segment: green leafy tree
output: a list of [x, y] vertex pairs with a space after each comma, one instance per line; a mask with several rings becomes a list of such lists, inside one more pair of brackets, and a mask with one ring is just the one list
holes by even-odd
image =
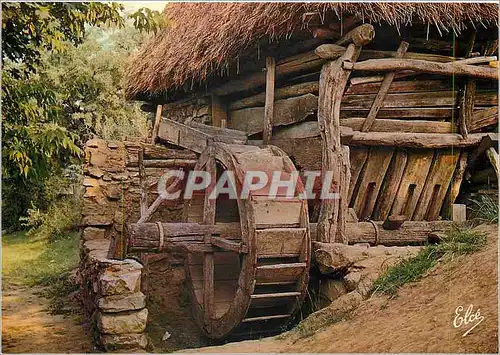
[[[64, 168], [73, 163], [80, 164], [83, 144], [88, 138], [97, 137], [119, 139], [143, 134], [146, 126], [145, 116], [136, 105], [125, 102], [122, 79], [124, 63], [128, 55], [145, 38], [130, 22], [135, 21], [139, 30], [147, 32], [156, 30], [161, 25], [154, 20], [157, 13], [142, 12], [138, 15], [124, 16], [119, 3], [2, 3], [2, 55], [3, 61], [2, 92], [2, 179], [3, 183], [2, 220], [4, 228], [20, 228], [19, 218], [26, 215], [29, 208], [47, 209], [52, 200], [46, 194], [46, 183], [49, 176], [61, 175]], [[103, 31], [111, 27], [115, 30]]]

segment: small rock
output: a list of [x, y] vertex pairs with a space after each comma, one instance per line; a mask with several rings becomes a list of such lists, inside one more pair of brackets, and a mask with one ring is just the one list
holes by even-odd
[[98, 308], [104, 311], [111, 313], [141, 309], [145, 307], [145, 301], [146, 297], [141, 291], [136, 293], [127, 295], [113, 295], [100, 298], [98, 302]]
[[100, 331], [105, 334], [117, 334], [140, 333], [144, 332], [147, 322], [148, 310], [145, 308], [140, 311], [133, 312], [109, 313], [98, 312], [97, 317], [97, 326]]
[[100, 239], [105, 239], [105, 236], [106, 230], [101, 228], [92, 227], [88, 227], [84, 229], [83, 234], [83, 239], [86, 241]]
[[164, 341], [168, 340], [171, 336], [171, 335], [167, 330], [162, 338], [162, 341]]
[[147, 345], [147, 339], [145, 335], [141, 333], [139, 334], [122, 334], [118, 335], [102, 334], [100, 337], [100, 342], [103, 347], [105, 351], [126, 350], [138, 348], [145, 349]]

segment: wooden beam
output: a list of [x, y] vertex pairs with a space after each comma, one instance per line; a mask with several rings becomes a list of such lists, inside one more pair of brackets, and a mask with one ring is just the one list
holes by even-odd
[[223, 126], [222, 125], [222, 121], [227, 119], [227, 108], [221, 99], [216, 95], [212, 95], [211, 98], [211, 108], [212, 126], [219, 127]]
[[499, 155], [496, 151], [494, 147], [489, 147], [486, 152], [487, 156], [495, 171], [497, 177], [497, 181], [499, 178]]
[[[360, 48], [356, 48], [354, 44], [350, 44], [343, 55], [337, 60], [333, 62], [326, 63], [321, 70], [318, 106], [318, 119], [322, 140], [322, 167], [323, 177], [327, 172], [332, 174], [332, 181], [338, 184], [341, 180], [341, 162], [343, 162], [340, 132], [340, 110], [341, 100], [344, 93], [347, 82], [350, 75], [350, 71], [343, 70], [343, 63], [348, 62], [354, 62], [358, 57], [360, 52]], [[337, 233], [338, 224], [339, 203], [339, 199], [322, 199], [321, 204], [320, 213], [318, 223], [318, 241], [329, 242], [334, 240]], [[349, 188], [347, 184], [344, 186], [338, 186], [335, 192], [340, 193], [342, 188]]]
[[156, 113], [155, 118], [153, 129], [152, 131], [151, 144], [155, 144], [156, 138], [158, 134], [158, 131], [162, 115], [162, 105], [157, 105]]
[[341, 38], [334, 43], [340, 46], [348, 44], [353, 43], [357, 46], [363, 46], [369, 43], [374, 39], [375, 35], [375, 31], [373, 25], [369, 24], [364, 24], [355, 28], [347, 33]]
[[272, 137], [273, 118], [274, 108], [274, 100], [275, 80], [276, 66], [275, 61], [273, 57], [266, 57], [266, 95], [264, 113], [263, 136], [263, 141], [265, 145], [269, 144]]
[[[478, 146], [469, 158], [467, 165], [467, 170], [469, 171], [473, 170], [479, 159], [486, 151], [490, 147], [498, 145], [498, 133], [488, 133], [483, 135]], [[473, 135], [471, 134], [469, 137]]]
[[388, 71], [411, 70], [424, 73], [445, 75], [468, 76], [479, 79], [486, 79], [498, 81], [498, 70], [493, 68], [475, 66], [467, 64], [457, 64], [456, 62], [448, 63], [442, 63], [419, 60], [407, 59], [370, 59], [365, 61], [356, 63], [345, 63], [343, 67], [347, 70], [372, 71]]
[[149, 186], [147, 186], [147, 178], [145, 173], [144, 158], [144, 148], [141, 148], [138, 153], [139, 178], [141, 188], [140, 213], [142, 217], [146, 214], [148, 202], [148, 194]]
[[[317, 94], [319, 89], [319, 84], [318, 80], [313, 82], [309, 82], [297, 84], [279, 88], [275, 89], [275, 95], [274, 99], [276, 100], [287, 99], [285, 98], [295, 97], [310, 93]], [[265, 92], [259, 94], [248, 97], [232, 102], [229, 106], [229, 110], [232, 111], [244, 108], [259, 106], [265, 103], [266, 96]]]
[[[346, 223], [346, 233], [349, 238], [349, 244], [363, 243], [387, 245], [407, 245], [413, 243], [424, 243], [428, 242], [430, 235], [436, 232], [445, 232], [451, 230], [453, 226], [453, 221], [407, 221], [402, 224], [401, 228], [394, 230], [387, 230], [382, 227], [384, 221], [375, 221], [376, 228], [371, 222], [366, 222]], [[311, 223], [310, 226], [312, 241], [318, 241], [316, 223]]]
[[[204, 318], [205, 322], [209, 322], [214, 316], [214, 255], [212, 252], [204, 253], [203, 262], [203, 300]], [[208, 225], [215, 225], [216, 203], [216, 198], [210, 198], [210, 196], [215, 189], [217, 176], [214, 146], [211, 146], [206, 166], [206, 170], [210, 175], [210, 183], [205, 192], [205, 196], [203, 214], [203, 224]], [[211, 234], [207, 232], [204, 236], [204, 244], [211, 244]]]
[[[382, 107], [385, 97], [388, 92], [391, 85], [396, 74], [395, 72], [391, 72], [386, 74], [380, 88], [368, 114], [368, 115], [361, 128], [361, 132], [368, 132], [372, 126], [381, 107]], [[402, 58], [410, 45], [406, 42], [402, 41], [396, 53], [395, 58]]]
[[461, 147], [468, 147], [478, 145], [485, 136], [486, 134], [477, 133], [475, 134], [471, 134], [465, 139], [459, 134], [446, 134], [424, 133], [406, 133], [384, 132], [370, 132], [366, 133], [354, 131], [354, 135], [349, 145], [360, 146], [386, 146], [437, 149], [435, 148]]
[[474, 132], [486, 127], [498, 124], [498, 106], [493, 106], [493, 107], [481, 109], [476, 109], [473, 113], [471, 121], [469, 125], [469, 131]]

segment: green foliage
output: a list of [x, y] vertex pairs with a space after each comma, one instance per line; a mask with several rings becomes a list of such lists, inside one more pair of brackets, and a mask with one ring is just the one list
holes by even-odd
[[[72, 2], [2, 2], [2, 54], [3, 60], [10, 60], [14, 62], [21, 62], [25, 64], [24, 70], [28, 72], [36, 71], [36, 67], [40, 62], [40, 56], [43, 50], [60, 51], [64, 48], [64, 42], [69, 42], [78, 45], [84, 40], [86, 26], [114, 25], [122, 26], [124, 21], [120, 13], [123, 9], [123, 5], [116, 3], [82, 2], [78, 3]], [[20, 68], [13, 68], [14, 75], [20, 75]]]
[[478, 220], [482, 222], [491, 223], [498, 223], [499, 205], [498, 201], [489, 196], [490, 195], [480, 194], [478, 200], [470, 200], [473, 202], [473, 206], [471, 208], [473, 213], [473, 217]]
[[374, 282], [373, 291], [392, 295], [396, 295], [398, 289], [406, 283], [414, 282], [420, 280], [428, 270], [435, 266], [439, 260], [448, 260], [454, 256], [473, 253], [485, 247], [487, 242], [485, 233], [469, 228], [455, 228], [448, 232], [439, 244], [431, 244], [426, 246], [414, 257], [408, 259], [402, 260], [397, 264], [391, 267]]
[[[46, 182], [49, 177], [60, 174], [68, 165], [81, 163], [83, 143], [91, 138], [122, 139], [144, 136], [147, 132], [148, 122], [145, 114], [141, 112], [137, 104], [126, 102], [124, 93], [123, 72], [127, 58], [137, 47], [145, 37], [142, 31], [156, 30], [160, 25], [158, 13], [142, 10], [141, 14], [131, 15], [140, 31], [134, 28], [131, 20], [121, 13], [123, 7], [116, 3], [2, 3], [3, 14], [2, 19], [3, 33], [2, 54], [4, 61], [2, 80], [2, 132], [3, 138], [2, 157], [2, 221], [4, 228], [17, 229], [21, 227], [19, 218], [27, 215], [29, 209], [39, 210], [39, 216], [46, 212], [51, 202], [45, 199]], [[115, 26], [106, 30], [92, 26]], [[37, 217], [37, 212], [32, 212], [31, 219]]]
[[141, 8], [134, 13], [128, 16], [129, 18], [133, 19], [134, 23], [133, 24], [135, 28], [142, 32], [152, 33], [156, 34], [159, 29], [167, 25], [165, 18], [160, 12], [145, 7]]

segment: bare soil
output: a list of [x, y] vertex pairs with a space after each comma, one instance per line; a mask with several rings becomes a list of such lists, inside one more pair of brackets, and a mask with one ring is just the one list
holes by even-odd
[[49, 302], [46, 298], [40, 296], [41, 288], [10, 285], [4, 288], [2, 298], [2, 353], [75, 353], [96, 352], [93, 348], [90, 335], [86, 332], [80, 315], [76, 314], [64, 315], [53, 315], [48, 312]]
[[[429, 272], [424, 279], [417, 283], [409, 284], [399, 290], [397, 297], [375, 296], [367, 300], [345, 319], [321, 330], [310, 336], [302, 337], [295, 330], [276, 337], [259, 340], [232, 343], [222, 346], [186, 350], [186, 352], [229, 352], [233, 353], [254, 352], [354, 352], [358, 353], [371, 352], [397, 352], [498, 353], [498, 242], [497, 225], [478, 227], [488, 232], [488, 246], [483, 250], [474, 254], [457, 257], [450, 261], [439, 265]], [[478, 310], [485, 319], [464, 337], [463, 335], [475, 322], [456, 328], [453, 324], [456, 308], [461, 305], [466, 309], [469, 305], [473, 305], [474, 313]]]

